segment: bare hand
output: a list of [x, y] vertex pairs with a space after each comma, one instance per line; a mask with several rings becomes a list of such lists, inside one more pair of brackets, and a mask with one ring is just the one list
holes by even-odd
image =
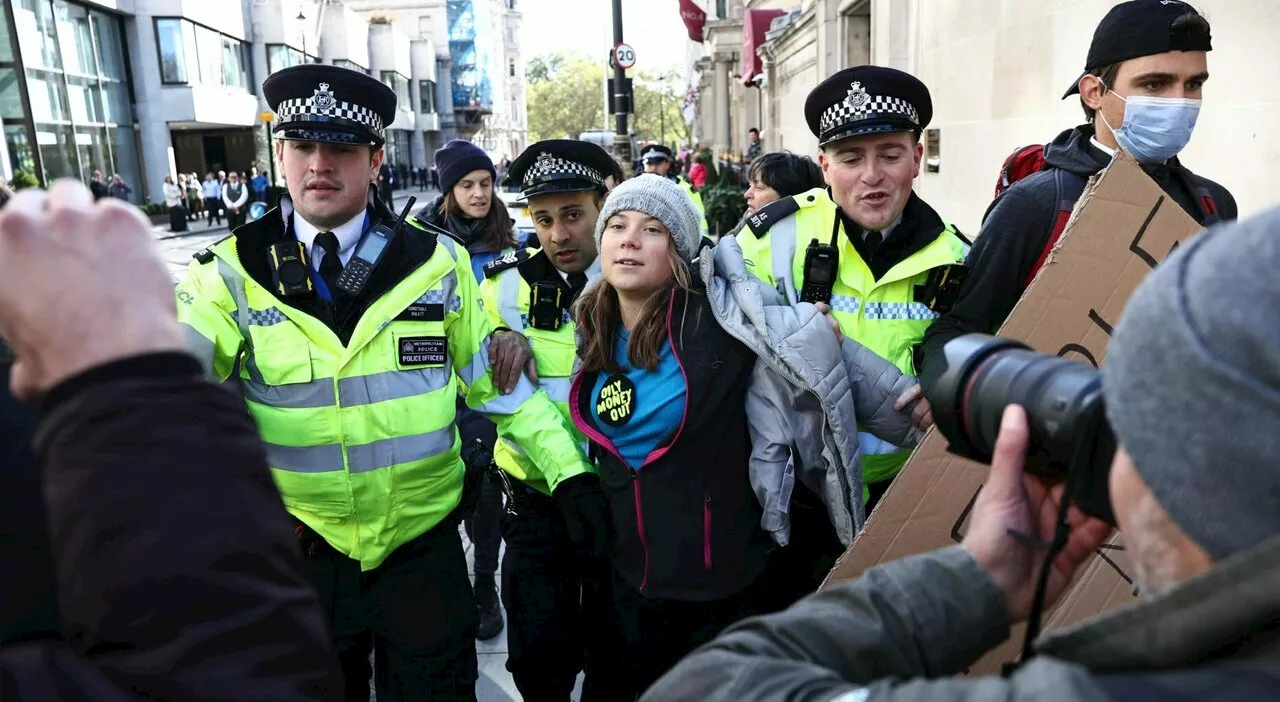
[[915, 403], [911, 411], [911, 418], [912, 424], [922, 431], [926, 431], [934, 425], [930, 403], [923, 395], [921, 384], [916, 384], [901, 395], [895, 402], [895, 410], [901, 411], [908, 406]]
[[183, 334], [177, 322], [173, 282], [157, 254], [150, 227], [135, 207], [110, 197], [95, 204], [89, 191], [76, 180], [59, 180], [48, 193], [34, 188], [18, 192], [0, 213], [0, 264], [5, 272], [0, 278], [0, 330], [17, 356], [11, 379], [13, 394], [23, 400], [35, 399], [63, 380], [98, 365], [145, 353], [186, 350]]
[[[1028, 617], [1047, 550], [1030, 544], [1011, 535], [1018, 533], [1045, 544], [1053, 539], [1064, 486], [1060, 484], [1050, 486], [1037, 476], [1023, 473], [1023, 468], [1029, 441], [1029, 432], [1025, 411], [1020, 406], [1010, 405], [1004, 412], [987, 483], [981, 489], [972, 512], [971, 525], [962, 542], [1004, 594], [1012, 622], [1017, 623]], [[1103, 542], [1111, 532], [1111, 527], [1101, 520], [1085, 515], [1073, 506], [1068, 511], [1070, 533], [1065, 547], [1053, 562], [1046, 590], [1044, 606], [1049, 607], [1061, 597], [1075, 572]]]
[[493, 381], [503, 395], [513, 392], [522, 372], [527, 373], [530, 380], [537, 386], [536, 364], [529, 341], [521, 334], [511, 331], [502, 331], [494, 334], [490, 339], [489, 356]]
[[819, 312], [823, 314], [835, 333], [839, 344], [843, 344], [844, 336], [839, 326], [839, 322], [831, 313], [829, 305], [825, 303], [816, 303], [815, 306]]

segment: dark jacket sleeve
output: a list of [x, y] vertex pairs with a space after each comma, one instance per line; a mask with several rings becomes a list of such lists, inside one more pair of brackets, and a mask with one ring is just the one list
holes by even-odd
[[53, 556], [67, 645], [5, 652], [0, 659], [0, 677], [10, 689], [26, 691], [21, 699], [114, 699], [120, 690], [148, 699], [217, 700], [340, 700], [342, 681], [316, 595], [303, 576], [293, 528], [272, 481], [254, 423], [233, 395], [200, 379], [198, 365], [192, 360], [190, 373], [160, 377], [108, 377], [83, 386], [55, 405], [42, 421], [36, 447], [43, 466]]
[[923, 364], [919, 377], [927, 393], [943, 370], [942, 348], [952, 339], [971, 333], [993, 334], [1009, 315], [1025, 288], [1025, 282], [1049, 238], [1057, 210], [1054, 200], [1056, 190], [1051, 172], [1044, 172], [1019, 183], [1004, 193], [986, 219], [965, 263], [969, 271], [956, 302], [951, 310], [933, 323], [926, 332], [923, 343]]
[[954, 547], [884, 564], [870, 570], [856, 580], [819, 591], [781, 613], [745, 620], [682, 661], [647, 692], [643, 700], [714, 702], [752, 702], [756, 700], [834, 700], [840, 694], [886, 679], [940, 678], [955, 675], [1009, 635], [1009, 619], [1001, 593], [963, 547]]
[[1213, 198], [1218, 211], [1218, 215], [1223, 222], [1232, 221], [1238, 218], [1238, 206], [1232, 194], [1222, 185], [1209, 179], [1199, 176], [1194, 176], [1201, 186], [1205, 188]]

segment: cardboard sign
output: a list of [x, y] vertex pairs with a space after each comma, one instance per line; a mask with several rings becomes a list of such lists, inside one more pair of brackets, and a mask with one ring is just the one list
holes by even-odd
[[[1179, 244], [1203, 229], [1148, 177], [1133, 159], [1122, 152], [1109, 167], [1089, 182], [1058, 244], [999, 331], [1000, 336], [1017, 339], [1040, 351], [1076, 359], [1098, 366], [1105, 359], [1108, 341], [1128, 299], [1143, 278]], [[961, 540], [969, 513], [990, 468], [946, 452], [946, 439], [934, 429], [927, 435], [872, 514], [866, 526], [827, 577], [824, 587], [857, 577], [876, 564], [951, 545]], [[1081, 567], [1071, 588], [1043, 620], [1043, 631], [1066, 626], [1133, 600], [1135, 594], [1130, 565], [1117, 534], [1092, 559]], [[1020, 625], [1003, 645], [990, 652], [968, 672], [972, 674], [996, 673], [1002, 663], [1015, 659], [1024, 633]]]

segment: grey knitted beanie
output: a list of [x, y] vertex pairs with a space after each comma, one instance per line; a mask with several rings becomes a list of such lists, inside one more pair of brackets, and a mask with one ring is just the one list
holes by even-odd
[[701, 236], [698, 220], [701, 216], [686, 193], [677, 184], [662, 176], [654, 174], [643, 174], [620, 184], [610, 192], [598, 219], [595, 234], [596, 242], [599, 249], [606, 223], [613, 214], [625, 211], [639, 211], [656, 218], [664, 224], [673, 236], [681, 259], [690, 264], [698, 252]]
[[1214, 558], [1221, 560], [1280, 533], [1280, 289], [1275, 276], [1280, 267], [1280, 207], [1250, 219], [1216, 227], [1181, 247], [1148, 276], [1132, 296], [1111, 340], [1103, 372], [1108, 419], [1156, 500], [1185, 533]]

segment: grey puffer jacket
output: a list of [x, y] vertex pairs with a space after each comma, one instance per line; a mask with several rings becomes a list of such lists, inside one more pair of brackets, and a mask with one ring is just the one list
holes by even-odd
[[917, 444], [921, 433], [910, 423], [909, 410], [899, 411], [894, 408], [895, 399], [915, 384], [915, 379], [905, 375], [886, 360], [850, 339], [839, 345], [825, 317], [812, 304], [787, 305], [778, 293], [747, 272], [740, 247], [733, 237], [725, 237], [714, 249], [704, 249], [697, 263], [713, 313], [723, 329], [754, 352], [760, 360], [753, 373], [748, 394], [747, 412], [753, 444], [750, 465], [751, 484], [763, 508], [762, 527], [780, 545], [787, 545], [790, 535], [789, 508], [795, 481], [799, 480], [822, 498], [839, 539], [848, 545], [865, 522], [860, 451], [858, 441], [859, 428], [902, 447]]

